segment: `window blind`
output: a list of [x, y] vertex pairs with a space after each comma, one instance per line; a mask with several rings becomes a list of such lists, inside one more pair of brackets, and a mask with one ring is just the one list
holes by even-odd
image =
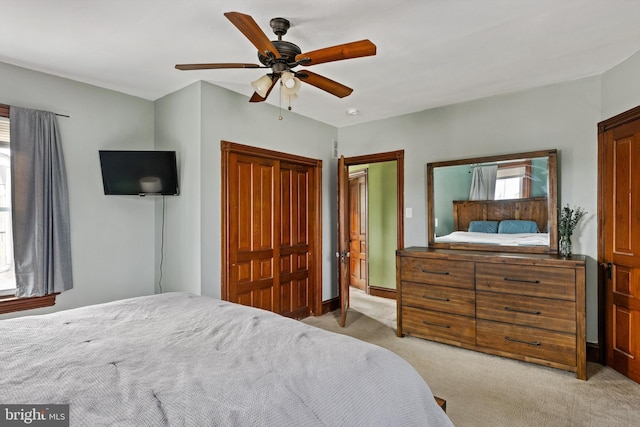
[[9, 127], [9, 119], [4, 117], [0, 117], [0, 142], [7, 143], [9, 143], [10, 132]]

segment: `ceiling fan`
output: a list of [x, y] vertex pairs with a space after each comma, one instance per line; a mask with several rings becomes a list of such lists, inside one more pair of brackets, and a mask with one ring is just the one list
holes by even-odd
[[270, 68], [271, 72], [251, 83], [256, 90], [249, 102], [264, 102], [276, 84], [280, 80], [283, 95], [294, 97], [302, 81], [341, 98], [352, 93], [353, 89], [330, 79], [307, 70], [293, 71], [296, 66], [310, 66], [323, 63], [341, 60], [376, 55], [376, 47], [370, 40], [363, 40], [334, 46], [303, 53], [297, 45], [282, 39], [290, 27], [290, 22], [283, 18], [273, 18], [270, 22], [270, 26], [279, 39], [270, 41], [251, 16], [237, 12], [228, 12], [224, 14], [249, 40], [258, 50], [258, 58], [261, 64], [228, 63], [178, 64], [174, 67], [180, 70], [222, 69], [241, 68]]

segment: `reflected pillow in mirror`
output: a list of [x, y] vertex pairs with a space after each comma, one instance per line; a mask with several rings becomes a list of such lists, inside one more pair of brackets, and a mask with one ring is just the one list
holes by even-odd
[[504, 220], [499, 223], [498, 229], [498, 233], [505, 234], [530, 233], [538, 233], [538, 227], [536, 221], [520, 220]]
[[469, 225], [468, 232], [494, 233], [498, 233], [498, 221], [471, 221]]

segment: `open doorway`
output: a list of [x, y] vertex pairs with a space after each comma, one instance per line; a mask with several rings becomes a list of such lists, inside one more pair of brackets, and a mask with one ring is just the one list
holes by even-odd
[[338, 210], [343, 209], [349, 212], [338, 212], [338, 217], [343, 219], [338, 227], [344, 228], [345, 235], [348, 239], [349, 274], [341, 275], [340, 294], [340, 299], [344, 313], [349, 305], [349, 290], [356, 289], [364, 294], [396, 300], [395, 251], [404, 247], [404, 220], [403, 216], [404, 172], [404, 150], [391, 152], [344, 158], [345, 175], [350, 178], [342, 183], [345, 188], [339, 190], [347, 195], [348, 203], [340, 204]]

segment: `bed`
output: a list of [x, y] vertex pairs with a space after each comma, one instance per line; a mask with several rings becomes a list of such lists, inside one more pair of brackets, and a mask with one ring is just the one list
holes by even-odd
[[408, 363], [390, 351], [349, 337], [331, 333], [266, 311], [230, 303], [213, 298], [183, 293], [169, 293], [118, 301], [49, 314], [0, 321], [0, 359], [3, 365], [0, 387], [2, 404], [69, 404], [71, 426], [154, 426], [261, 425], [265, 426], [304, 425], [350, 426], [417, 425], [452, 426], [445, 413], [438, 407], [427, 384]]
[[435, 237], [435, 243], [466, 243], [505, 246], [549, 246], [549, 234], [548, 201], [546, 197], [535, 197], [531, 198], [503, 200], [453, 201], [453, 209], [454, 231], [450, 234]]

